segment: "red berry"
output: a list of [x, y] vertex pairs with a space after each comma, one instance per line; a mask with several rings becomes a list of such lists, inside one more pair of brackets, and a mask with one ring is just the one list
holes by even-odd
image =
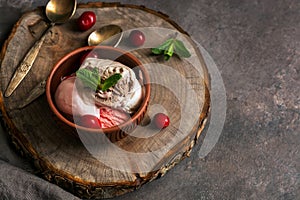
[[144, 33], [138, 30], [134, 30], [130, 33], [129, 38], [129, 40], [132, 45], [136, 47], [142, 46], [144, 44], [145, 40], [145, 35], [143, 34]]
[[78, 18], [77, 23], [80, 30], [85, 31], [91, 28], [96, 22], [96, 16], [94, 12], [90, 11], [87, 11], [83, 12], [81, 16]]
[[154, 118], [154, 123], [157, 128], [162, 129], [167, 127], [168, 125], [169, 127], [170, 121], [170, 120], [168, 116], [162, 113], [158, 113], [154, 116], [153, 120]]
[[84, 115], [80, 117], [79, 125], [89, 128], [97, 129], [101, 128], [101, 126], [100, 119], [97, 117], [93, 115]]
[[80, 65], [83, 63], [86, 58], [98, 58], [98, 54], [94, 51], [89, 51], [84, 54], [83, 55], [80, 59]]

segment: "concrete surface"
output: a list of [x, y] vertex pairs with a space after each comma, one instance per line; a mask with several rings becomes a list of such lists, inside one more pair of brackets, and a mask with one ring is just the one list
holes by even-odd
[[[163, 177], [142, 187], [138, 191], [116, 198], [120, 200], [139, 199], [185, 199], [189, 200], [200, 199], [230, 199], [295, 200], [300, 198], [300, 124], [300, 94], [299, 90], [300, 82], [300, 0], [254, 0], [250, 1], [242, 0], [232, 0], [146, 1], [128, 0], [121, 3], [140, 4], [167, 14], [183, 28], [210, 53], [217, 65], [222, 75], [226, 89], [227, 97], [227, 115], [225, 125], [218, 143], [205, 159], [199, 159], [197, 152], [200, 148], [200, 143], [196, 146], [190, 158], [183, 161]], [[0, 25], [1, 29], [8, 26], [13, 22], [7, 23], [1, 15]], [[44, 5], [46, 1], [35, 1], [32, 6]], [[5, 33], [1, 33], [1, 42], [3, 40]]]

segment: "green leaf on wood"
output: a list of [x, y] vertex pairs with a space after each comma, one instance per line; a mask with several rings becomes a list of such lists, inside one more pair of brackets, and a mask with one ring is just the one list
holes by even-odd
[[180, 58], [181, 57], [187, 58], [191, 56], [190, 52], [188, 51], [183, 42], [175, 38], [172, 38], [168, 39], [163, 43], [159, 46], [155, 48], [152, 48], [152, 53], [156, 55], [160, 55], [162, 54], [164, 55], [164, 59], [167, 60], [173, 56], [173, 54], [177, 54]]

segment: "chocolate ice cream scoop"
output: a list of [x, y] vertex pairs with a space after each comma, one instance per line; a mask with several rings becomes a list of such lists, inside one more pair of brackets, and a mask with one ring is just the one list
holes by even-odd
[[118, 62], [110, 60], [105, 59], [91, 58], [87, 58], [80, 68], [85, 68], [93, 70], [98, 69], [101, 79], [104, 80], [117, 73], [121, 74], [122, 78], [112, 87], [105, 91], [98, 90], [94, 91], [89, 90], [85, 88], [83, 84], [79, 82], [77, 87], [82, 89], [78, 90], [83, 91], [83, 96], [90, 95], [94, 98], [96, 105], [103, 106], [107, 106], [112, 108], [116, 108], [124, 111], [130, 114], [134, 113], [138, 108], [142, 100], [142, 88], [133, 70], [130, 68]]

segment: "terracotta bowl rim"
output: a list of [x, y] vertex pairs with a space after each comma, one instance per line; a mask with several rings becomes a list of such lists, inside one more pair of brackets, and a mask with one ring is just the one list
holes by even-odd
[[[71, 127], [76, 129], [80, 129], [82, 131], [96, 133], [110, 133], [122, 130], [122, 129], [135, 123], [136, 120], [143, 114], [145, 114], [149, 102], [150, 96], [150, 79], [149, 74], [145, 67], [144, 67], [139, 59], [131, 53], [127, 51], [123, 50], [119, 48], [107, 46], [85, 46], [76, 49], [68, 53], [64, 56], [55, 64], [50, 73], [47, 79], [46, 84], [46, 97], [51, 110], [59, 119], [61, 121]], [[135, 62], [142, 72], [143, 73], [145, 93], [144, 91], [144, 98], [137, 112], [136, 111], [132, 117], [127, 121], [123, 124], [108, 128], [96, 129], [84, 127], [76, 124], [67, 119], [56, 107], [51, 94], [51, 87], [52, 79], [54, 75], [61, 65], [71, 57], [83, 52], [92, 50], [95, 49], [100, 49], [105, 50], [116, 51], [122, 55], [124, 55]]]

